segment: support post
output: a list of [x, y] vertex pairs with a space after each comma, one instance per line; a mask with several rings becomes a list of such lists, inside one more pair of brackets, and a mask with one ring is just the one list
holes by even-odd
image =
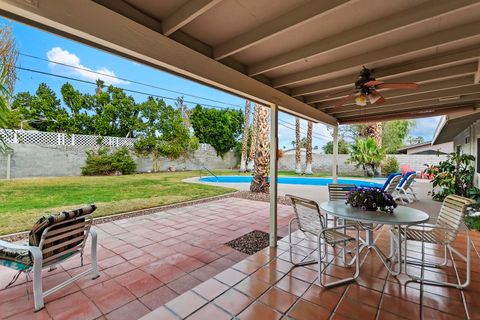
[[11, 179], [11, 157], [12, 151], [11, 153], [8, 149], [7, 151], [7, 155], [6, 172], [6, 179], [9, 180]]
[[336, 127], [333, 127], [333, 152], [332, 171], [332, 177], [333, 183], [337, 183], [338, 167], [338, 126], [334, 126]]
[[270, 241], [270, 247], [274, 248], [277, 247], [277, 196], [278, 192], [277, 187], [278, 161], [277, 157], [278, 143], [278, 107], [275, 103], [275, 105], [271, 105], [270, 120], [270, 225], [269, 229]]

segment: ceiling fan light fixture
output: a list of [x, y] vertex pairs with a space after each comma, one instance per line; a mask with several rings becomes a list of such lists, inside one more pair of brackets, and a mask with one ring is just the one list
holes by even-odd
[[368, 99], [371, 104], [375, 104], [376, 102], [382, 98], [382, 96], [375, 91], [373, 91], [367, 95]]
[[367, 104], [367, 98], [365, 94], [362, 94], [358, 95], [355, 99], [355, 104], [359, 106], [366, 106]]

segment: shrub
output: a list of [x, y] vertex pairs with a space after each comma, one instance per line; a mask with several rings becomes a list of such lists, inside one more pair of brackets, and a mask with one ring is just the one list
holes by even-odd
[[82, 175], [112, 175], [120, 173], [125, 175], [134, 173], [136, 169], [136, 164], [132, 157], [131, 157], [127, 148], [122, 148], [110, 153], [108, 148], [100, 148], [97, 150], [91, 150], [87, 151], [87, 157], [84, 168], [82, 166]]
[[387, 176], [392, 173], [395, 173], [399, 171], [399, 166], [398, 162], [396, 158], [391, 156], [387, 156], [389, 157], [386, 157], [382, 164], [382, 174], [386, 175]]

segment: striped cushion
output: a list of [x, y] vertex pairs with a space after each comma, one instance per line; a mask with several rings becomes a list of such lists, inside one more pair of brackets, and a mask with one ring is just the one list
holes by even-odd
[[28, 250], [15, 250], [4, 247], [0, 245], [0, 265], [13, 269], [18, 270], [24, 270], [28, 269], [33, 265], [33, 261], [30, 255]]

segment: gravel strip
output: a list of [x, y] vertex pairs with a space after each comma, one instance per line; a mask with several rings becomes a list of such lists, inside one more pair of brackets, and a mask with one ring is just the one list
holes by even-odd
[[[256, 201], [270, 202], [270, 195], [265, 193], [253, 193], [249, 191], [239, 191], [237, 192], [232, 194], [232, 197], [234, 197], [251, 200]], [[277, 199], [277, 203], [283, 205], [291, 205], [291, 203], [290, 199], [284, 196], [278, 196]]]
[[[236, 250], [246, 254], [251, 255], [269, 246], [269, 233], [257, 230], [254, 230], [240, 237], [230, 241], [224, 244]], [[278, 239], [282, 239], [279, 236]]]

